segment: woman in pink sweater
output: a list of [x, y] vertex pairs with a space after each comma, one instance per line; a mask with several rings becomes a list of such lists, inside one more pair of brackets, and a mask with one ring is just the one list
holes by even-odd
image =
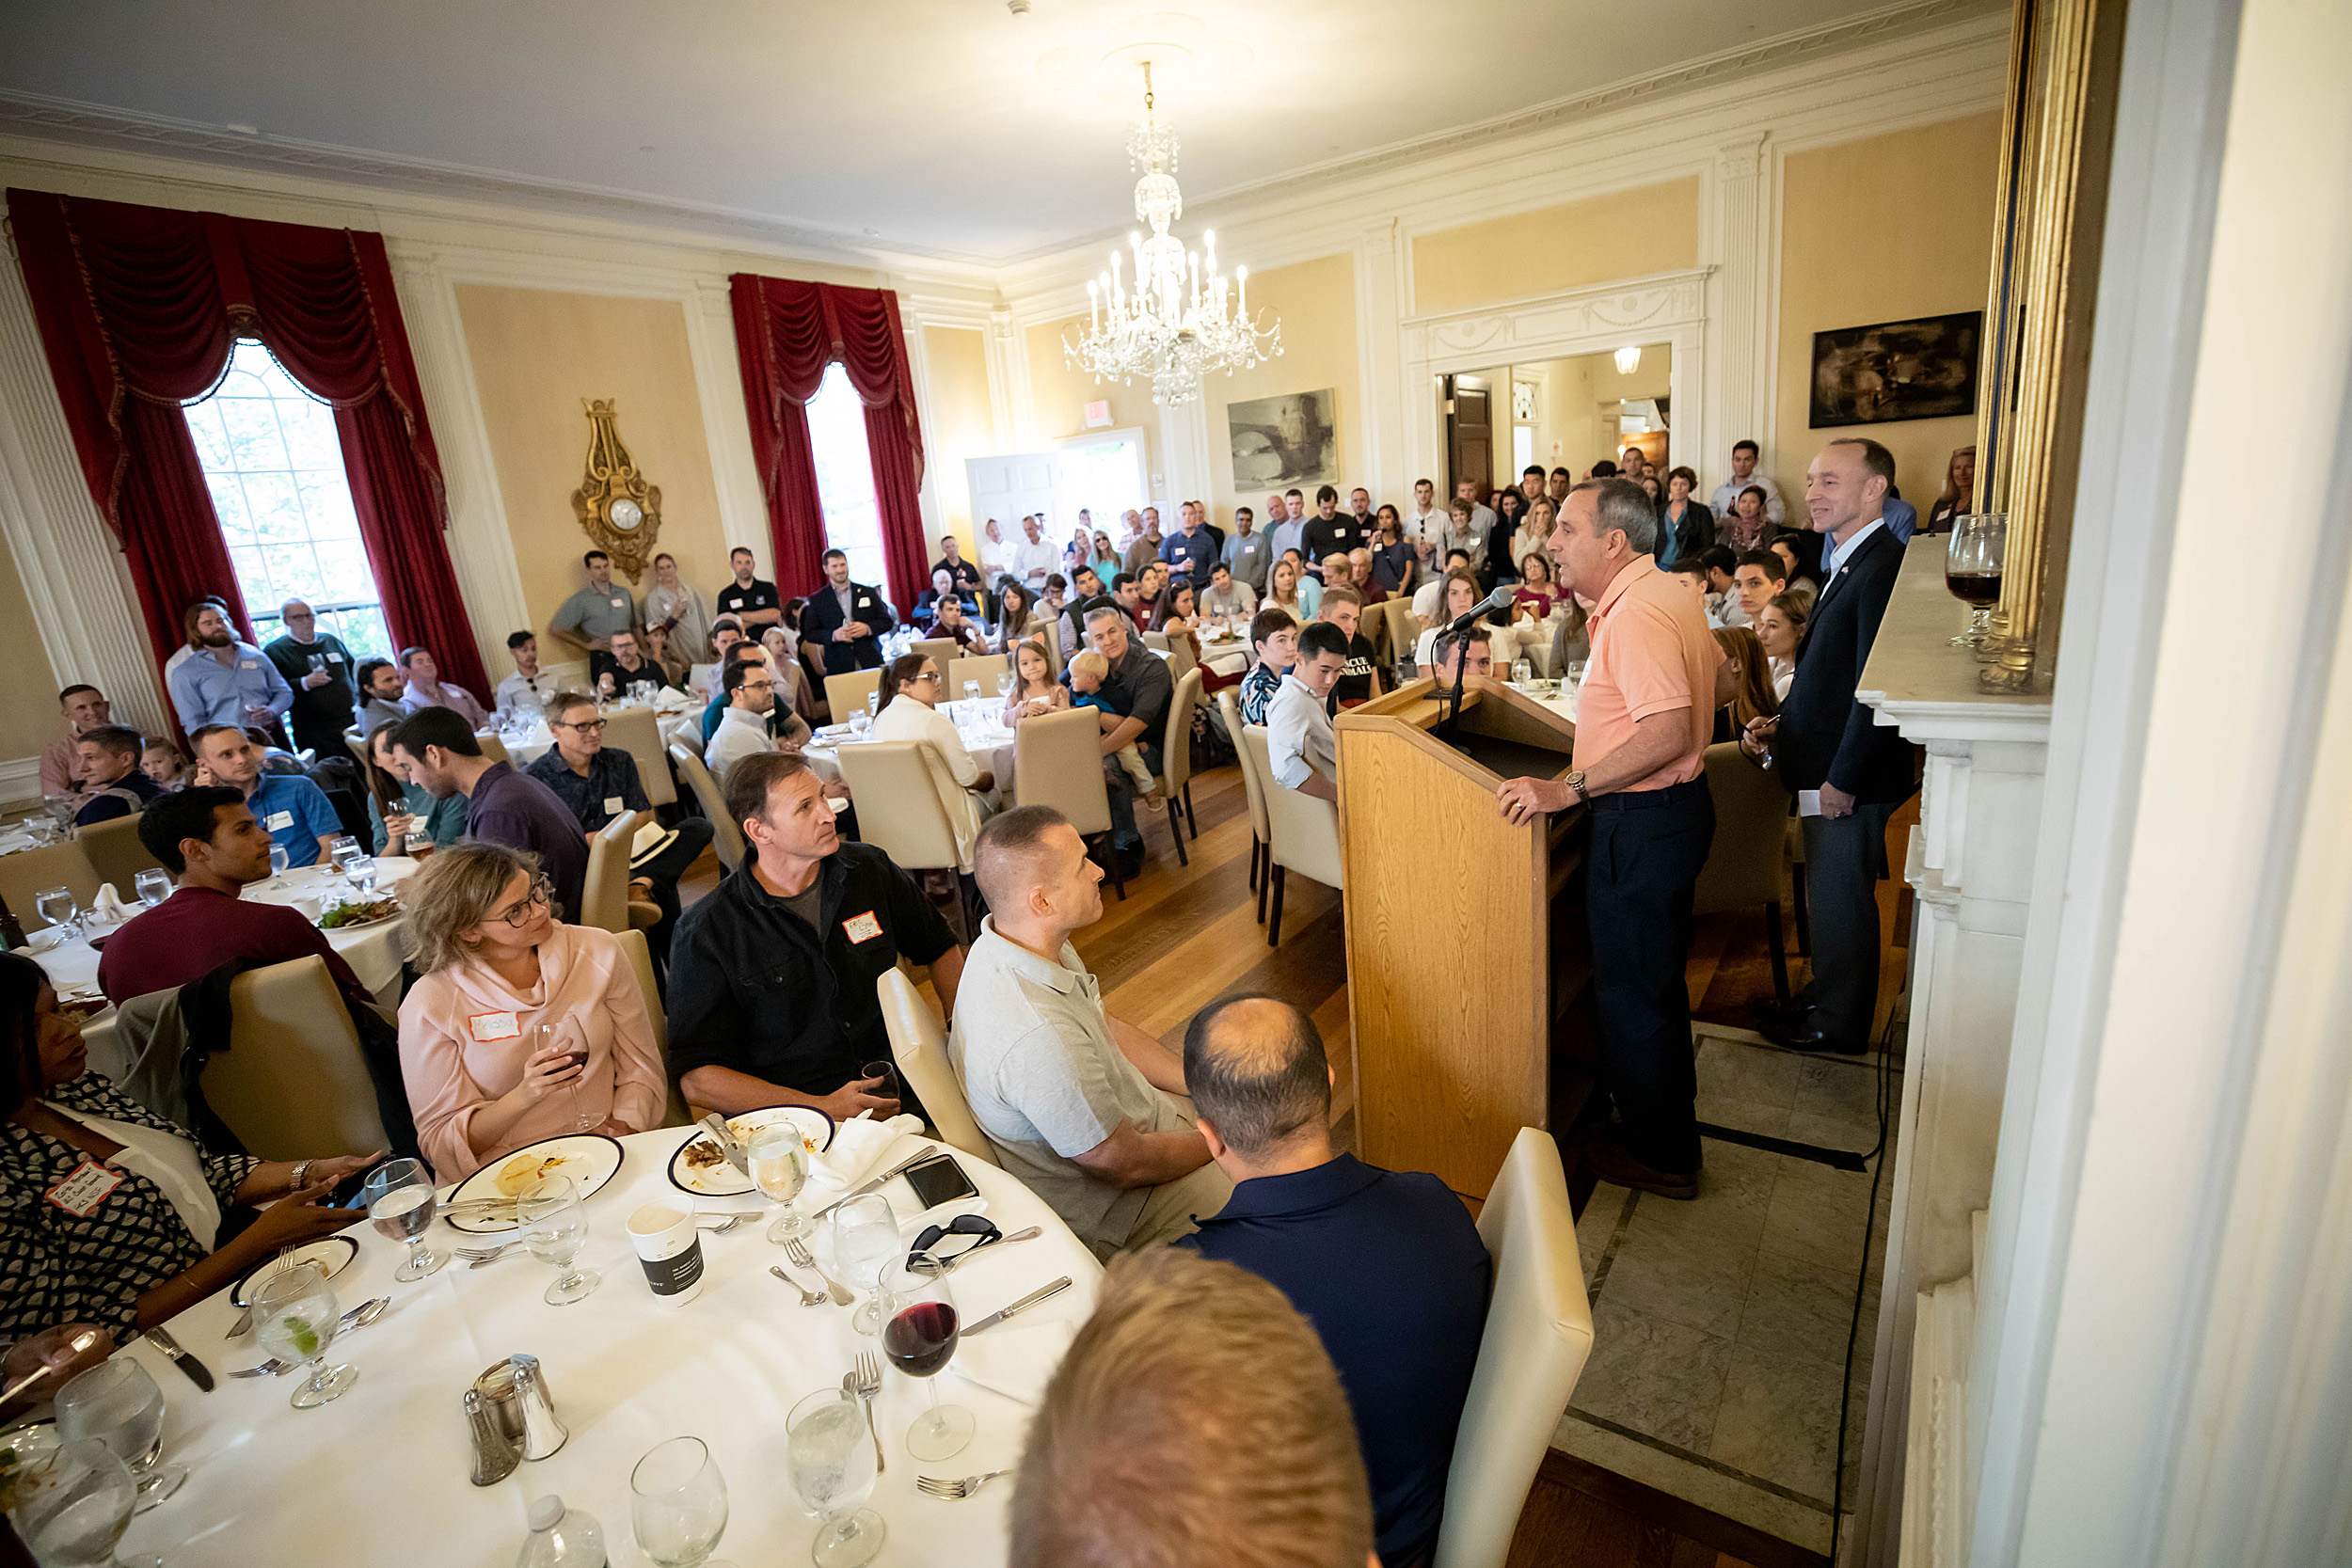
[[405, 896], [421, 977], [399, 1009], [402, 1067], [422, 1150], [441, 1181], [456, 1181], [522, 1146], [582, 1129], [618, 1136], [653, 1128], [662, 1119], [667, 1095], [664, 1069], [635, 973], [611, 932], [556, 922], [534, 856], [494, 844], [469, 843], [442, 850], [414, 879]]

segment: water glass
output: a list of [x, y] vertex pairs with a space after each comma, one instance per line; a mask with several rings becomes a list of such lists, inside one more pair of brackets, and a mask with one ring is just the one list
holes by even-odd
[[1532, 683], [1534, 676], [1533, 663], [1524, 657], [1514, 661], [1512, 668], [1512, 680], [1515, 686], [1523, 689]]
[[288, 849], [281, 844], [273, 843], [270, 852], [270, 863], [274, 879], [270, 886], [274, 888], [282, 888], [288, 885], [283, 879], [290, 866], [290, 857]]
[[114, 1548], [126, 1528], [138, 1500], [138, 1490], [127, 1467], [103, 1442], [88, 1438], [66, 1443], [18, 1480], [14, 1524], [36, 1560], [49, 1568], [114, 1568]]
[[408, 1255], [393, 1275], [397, 1282], [417, 1282], [429, 1276], [449, 1262], [448, 1254], [434, 1251], [426, 1242], [426, 1235], [437, 1210], [437, 1200], [432, 1175], [419, 1160], [404, 1158], [388, 1162], [371, 1172], [358, 1196], [378, 1232], [408, 1245]]
[[20, 825], [35, 847], [43, 847], [55, 842], [58, 832], [57, 823], [46, 816], [27, 816]]
[[860, 1334], [878, 1335], [882, 1327], [881, 1277], [887, 1265], [902, 1253], [898, 1224], [887, 1200], [878, 1193], [849, 1198], [833, 1210], [833, 1241], [835, 1265], [851, 1284], [869, 1293], [853, 1314], [850, 1326]]
[[880, 702], [878, 689], [867, 693], [866, 704], [868, 719], [878, 716]]
[[839, 1387], [829, 1387], [804, 1397], [787, 1416], [787, 1474], [806, 1509], [825, 1521], [813, 1546], [812, 1559], [821, 1568], [853, 1568], [873, 1560], [887, 1538], [887, 1526], [880, 1515], [865, 1508], [876, 1482], [875, 1455], [858, 1401]]
[[962, 687], [963, 695], [967, 703], [977, 705], [981, 695], [981, 686], [977, 678], [964, 680]]
[[793, 1207], [806, 1182], [809, 1157], [799, 1127], [784, 1119], [755, 1131], [747, 1152], [751, 1177], [761, 1193], [780, 1205], [778, 1215], [766, 1233], [771, 1243], [782, 1244], [805, 1233], [810, 1222]]
[[518, 1200], [519, 1226], [532, 1257], [559, 1267], [559, 1276], [542, 1296], [548, 1305], [564, 1306], [582, 1300], [602, 1283], [599, 1273], [577, 1267], [576, 1259], [586, 1239], [587, 1223], [581, 1195], [570, 1177], [551, 1176], [543, 1179]]
[[885, 1269], [882, 1284], [887, 1323], [882, 1336], [885, 1357], [902, 1373], [924, 1380], [930, 1394], [930, 1409], [909, 1428], [906, 1447], [914, 1459], [930, 1462], [943, 1461], [962, 1450], [970, 1443], [976, 1424], [972, 1412], [959, 1405], [941, 1405], [935, 1377], [951, 1360], [960, 1338], [959, 1311], [941, 1260], [929, 1252], [899, 1256]]
[[35, 897], [35, 911], [41, 919], [66, 934], [61, 940], [69, 940], [80, 931], [78, 899], [69, 887], [59, 886], [40, 891]]
[[997, 673], [995, 680], [996, 692], [1000, 701], [1009, 698], [1014, 689], [1014, 677], [1009, 669]]
[[154, 908], [167, 899], [173, 892], [173, 882], [169, 873], [158, 867], [150, 867], [136, 873], [134, 883], [135, 895], [146, 908]]
[[640, 1459], [630, 1476], [632, 1526], [639, 1548], [658, 1568], [704, 1568], [723, 1536], [728, 1518], [728, 1497], [723, 1477], [701, 1439], [686, 1435], [660, 1443]]
[[55, 1408], [59, 1436], [69, 1443], [89, 1438], [103, 1443], [132, 1473], [138, 1494], [137, 1512], [144, 1512], [173, 1495], [187, 1479], [186, 1466], [159, 1464], [166, 1404], [163, 1393], [144, 1366], [129, 1356], [119, 1355], [67, 1381], [56, 1396]]
[[348, 1365], [329, 1366], [324, 1358], [340, 1327], [339, 1303], [324, 1270], [317, 1263], [304, 1260], [265, 1278], [253, 1295], [254, 1331], [261, 1347], [282, 1361], [313, 1366], [312, 1375], [297, 1387], [289, 1403], [295, 1409], [312, 1408], [338, 1398], [357, 1381], [358, 1370]]
[[377, 862], [373, 856], [363, 851], [356, 850], [342, 867], [346, 880], [358, 896], [365, 898], [373, 895], [378, 871]]

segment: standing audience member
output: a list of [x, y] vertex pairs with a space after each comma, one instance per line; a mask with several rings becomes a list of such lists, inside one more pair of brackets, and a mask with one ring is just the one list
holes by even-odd
[[548, 631], [555, 640], [585, 656], [610, 650], [612, 634], [633, 629], [638, 624], [637, 610], [630, 592], [612, 582], [612, 561], [605, 551], [592, 549], [581, 557], [588, 580], [561, 605], [549, 623]]
[[1422, 478], [1413, 483], [1414, 510], [1402, 523], [1402, 537], [1412, 548], [1424, 577], [1441, 569], [1447, 531], [1451, 526], [1450, 515], [1446, 509], [1437, 504], [1433, 481]]
[[373, 851], [375, 855], [421, 855], [452, 846], [466, 835], [469, 800], [460, 793], [440, 800], [408, 779], [391, 752], [391, 736], [405, 721], [395, 720], [377, 724], [368, 735], [366, 778]]
[[1386, 595], [1401, 595], [1410, 592], [1422, 569], [1415, 547], [1406, 537], [1396, 507], [1384, 503], [1375, 515], [1375, 544], [1372, 551], [1372, 583]]
[[1729, 695], [1729, 671], [1693, 599], [1669, 583], [1651, 557], [1658, 526], [1654, 508], [1636, 484], [1606, 480], [1572, 489], [1549, 546], [1566, 588], [1592, 602], [1592, 657], [1580, 691], [1573, 771], [1562, 782], [1522, 777], [1501, 785], [1497, 802], [1505, 818], [1518, 826], [1581, 801], [1592, 815], [1586, 897], [1601, 1035], [1599, 1070], [1621, 1118], [1610, 1134], [1587, 1145], [1585, 1159], [1600, 1179], [1668, 1197], [1695, 1198], [1701, 1157], [1694, 1106], [1696, 1088], [1685, 974], [1695, 882], [1712, 840], [1715, 814], [1703, 771], [1714, 711]]
[[1738, 497], [1751, 486], [1760, 489], [1764, 496], [1764, 515], [1773, 528], [1781, 526], [1785, 519], [1785, 507], [1775, 482], [1769, 475], [1756, 472], [1761, 450], [1752, 439], [1741, 439], [1734, 444], [1731, 452], [1731, 477], [1716, 488], [1711, 499], [1711, 508], [1719, 520], [1730, 515]]
[[1694, 556], [1715, 542], [1715, 520], [1712, 509], [1693, 499], [1698, 478], [1692, 468], [1679, 465], [1667, 472], [1664, 502], [1661, 509], [1661, 566], [1670, 565], [1677, 559]]
[[459, 793], [467, 796], [469, 837], [532, 852], [555, 891], [559, 919], [580, 911], [587, 861], [587, 844], [569, 810], [547, 785], [483, 754], [473, 731], [453, 712], [438, 707], [421, 710], [403, 722], [392, 737], [393, 757], [406, 774], [438, 800]]
[[401, 651], [400, 662], [406, 678], [406, 691], [401, 706], [412, 715], [436, 706], [456, 713], [473, 729], [480, 730], [488, 726], [489, 717], [478, 700], [462, 687], [441, 683], [433, 657], [422, 647], [413, 647]]
[[1054, 572], [1060, 563], [1060, 554], [1054, 543], [1044, 536], [1040, 518], [1032, 515], [1022, 519], [1023, 538], [1014, 544], [1009, 573], [1034, 592], [1042, 591], [1046, 577]]
[[1315, 515], [1307, 521], [1300, 546], [1310, 563], [1319, 563], [1335, 554], [1345, 555], [1359, 546], [1370, 546], [1369, 532], [1369, 515], [1360, 521], [1352, 515], [1341, 515], [1337, 511], [1338, 493], [1335, 487], [1327, 483], [1317, 490]]
[[1006, 575], [1010, 562], [1010, 549], [998, 520], [992, 517], [985, 520], [977, 545], [980, 569], [985, 583], [994, 585]]
[[977, 603], [986, 587], [981, 572], [968, 560], [961, 556], [960, 541], [953, 533], [941, 535], [942, 558], [933, 564], [933, 571], [947, 569], [956, 587]]
[[1249, 635], [1257, 660], [1243, 681], [1238, 702], [1245, 724], [1266, 725], [1270, 707], [1283, 684], [1283, 679], [1296, 661], [1299, 623], [1280, 608], [1270, 608], [1261, 610], [1251, 621]]
[[1931, 507], [1924, 531], [1932, 533], [1947, 533], [1952, 531], [1955, 517], [1972, 513], [1974, 509], [1973, 496], [1977, 449], [1972, 443], [1954, 450], [1948, 462], [1947, 478], [1942, 492]]
[[635, 972], [613, 932], [558, 921], [551, 908], [551, 888], [532, 856], [495, 843], [471, 843], [434, 856], [403, 893], [420, 975], [399, 1007], [402, 1069], [420, 1143], [438, 1180], [457, 1181], [531, 1144], [575, 1131], [619, 1137], [660, 1126], [669, 1091], [660, 1053]]
[[1449, 525], [1444, 537], [1444, 549], [1448, 557], [1457, 551], [1463, 554], [1473, 573], [1478, 572], [1485, 562], [1488, 538], [1487, 529], [1478, 526], [1477, 515], [1489, 510], [1464, 497], [1457, 496], [1449, 505]]
[[1268, 523], [1270, 559], [1277, 560], [1294, 550], [1300, 552], [1303, 560], [1306, 514], [1302, 493], [1294, 487], [1281, 497], [1270, 496]]
[[318, 761], [345, 754], [343, 732], [351, 726], [356, 689], [352, 680], [356, 664], [347, 647], [335, 635], [317, 632], [315, 611], [305, 600], [289, 599], [280, 606], [280, 618], [286, 632], [264, 646], [263, 651], [294, 691], [287, 722], [295, 749], [311, 751]]
[[77, 746], [84, 792], [77, 798], [83, 802], [73, 823], [79, 827], [135, 815], [142, 811], [164, 792], [140, 768], [143, 740], [137, 732], [123, 726], [105, 725], [80, 736]]
[[111, 724], [111, 705], [97, 687], [77, 683], [59, 691], [58, 704], [64, 721], [60, 731], [43, 747], [39, 759], [39, 784], [43, 798], [71, 799], [81, 791], [77, 741], [82, 735]]
[[1277, 784], [1336, 803], [1336, 746], [1328, 707], [1330, 694], [1348, 660], [1348, 639], [1339, 626], [1318, 620], [1299, 635], [1297, 664], [1285, 677], [1268, 709], [1266, 724], [1270, 771]]
[[803, 638], [823, 646], [824, 673], [834, 674], [879, 667], [882, 661], [880, 638], [897, 626], [894, 615], [879, 592], [871, 586], [851, 582], [847, 554], [838, 549], [828, 549], [821, 560], [827, 582], [804, 602], [802, 613]]
[[1218, 559], [1218, 546], [1206, 526], [1205, 506], [1200, 501], [1185, 501], [1182, 510], [1182, 529], [1164, 542], [1160, 553], [1161, 561], [1176, 568], [1179, 578], [1191, 581], [1196, 588], [1205, 587], [1209, 581], [1210, 568]]
[[1233, 579], [1250, 590], [1253, 600], [1263, 592], [1272, 556], [1269, 537], [1255, 531], [1255, 518], [1253, 510], [1244, 505], [1234, 510], [1234, 531], [1228, 537], [1221, 553], [1222, 562], [1231, 569]]
[[1222, 1206], [1232, 1186], [1190, 1122], [1182, 1061], [1155, 1038], [1104, 1012], [1097, 981], [1078, 957], [1070, 938], [1100, 920], [1102, 868], [1089, 859], [1077, 830], [1051, 807], [1030, 806], [1001, 814], [983, 828], [975, 853], [975, 876], [991, 910], [963, 968], [948, 1053], [974, 1117], [1007, 1169], [1050, 1206], [1100, 1258], [1175, 1239]]
[[746, 636], [755, 635], [757, 629], [783, 621], [782, 603], [774, 583], [755, 578], [754, 552], [739, 546], [730, 552], [731, 581], [718, 593], [713, 602], [717, 613], [734, 615]]
[[169, 671], [167, 683], [182, 730], [190, 734], [208, 725], [224, 724], [273, 729], [294, 702], [294, 692], [273, 661], [256, 647], [236, 638], [224, 610], [215, 604], [202, 603], [190, 609], [183, 619], [191, 657]]
[[708, 657], [708, 635], [712, 615], [698, 588], [681, 580], [674, 556], [663, 551], [651, 562], [657, 581], [647, 592], [644, 606], [644, 623], [649, 638], [663, 636], [679, 661], [690, 667]]
[[407, 681], [398, 667], [389, 660], [374, 658], [361, 661], [358, 671], [358, 685], [363, 700], [358, 718], [359, 724], [369, 729], [387, 721], [396, 722], [405, 718], [408, 711], [403, 705]]
[[536, 637], [527, 629], [510, 633], [506, 645], [516, 670], [501, 680], [493, 693], [493, 714], [501, 722], [541, 718], [545, 702], [562, 689], [557, 676], [541, 671]]
[[344, 831], [334, 808], [319, 786], [298, 772], [282, 773], [264, 771], [262, 752], [242, 728], [224, 724], [199, 727], [189, 736], [196, 754], [195, 784], [227, 786], [240, 791], [257, 820], [286, 852], [290, 868], [310, 866], [326, 858], [328, 844]]
[[1481, 1345], [1492, 1272], [1490, 1258], [1464, 1205], [1432, 1174], [1389, 1172], [1334, 1150], [1329, 1125], [1334, 1071], [1313, 1022], [1295, 1006], [1267, 995], [1242, 995], [1220, 1000], [1196, 1013], [1185, 1032], [1184, 1064], [1202, 1138], [1235, 1187], [1224, 1208], [1178, 1245], [1240, 1267], [1276, 1286], [1314, 1328], [1346, 1392], [1371, 1484], [1381, 1561], [1403, 1568], [1433, 1559], [1455, 1439]]
[[893, 1056], [877, 993], [877, 980], [900, 959], [928, 967], [942, 1007], [956, 1017], [965, 956], [946, 924], [910, 875], [872, 846], [842, 840], [820, 782], [802, 757], [773, 752], [743, 759], [726, 781], [726, 811], [744, 834], [747, 848], [739, 865], [683, 915], [673, 943], [669, 1020], [671, 1067], [687, 1100], [731, 1115], [777, 1104], [810, 1104], [841, 1121], [870, 1111], [878, 1121], [898, 1113], [900, 1101], [880, 1096], [883, 1078], [865, 1076], [865, 1066]]
[[1717, 515], [1714, 543], [1737, 554], [1767, 546], [1775, 527], [1767, 515], [1767, 494], [1760, 485], [1751, 485], [1739, 492], [1728, 514]]
[[[1470, 478], [1460, 478], [1455, 481], [1455, 499], [1467, 502], [1470, 508], [1467, 528], [1482, 544], [1488, 536], [1497, 518], [1496, 511], [1478, 498], [1479, 482]], [[1459, 540], [1448, 542], [1457, 545]]]

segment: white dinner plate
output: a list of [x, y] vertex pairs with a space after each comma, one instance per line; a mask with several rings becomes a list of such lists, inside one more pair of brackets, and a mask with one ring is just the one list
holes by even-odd
[[[739, 1196], [755, 1192], [753, 1182], [723, 1161], [714, 1165], [690, 1166], [686, 1160], [687, 1151], [698, 1144], [710, 1148], [712, 1141], [707, 1132], [698, 1131], [675, 1150], [667, 1169], [672, 1185], [690, 1194], [705, 1196]], [[777, 1106], [752, 1111], [727, 1119], [729, 1128], [747, 1141], [757, 1129], [778, 1120], [789, 1120], [800, 1126], [805, 1145], [812, 1155], [823, 1152], [832, 1140], [835, 1125], [828, 1114], [808, 1106]]]
[[231, 1304], [241, 1308], [248, 1305], [247, 1287], [258, 1287], [260, 1281], [279, 1271], [282, 1259], [293, 1262], [316, 1261], [325, 1267], [326, 1279], [332, 1280], [357, 1257], [358, 1242], [348, 1235], [334, 1235], [273, 1257], [257, 1265], [237, 1281], [231, 1291]]
[[[581, 1183], [583, 1198], [593, 1196], [610, 1182], [623, 1163], [624, 1149], [616, 1138], [601, 1133], [573, 1133], [542, 1140], [490, 1162], [467, 1178], [445, 1200], [447, 1205], [505, 1197], [497, 1185], [500, 1174], [516, 1161], [530, 1158], [543, 1163], [555, 1162], [541, 1174], [567, 1176]], [[475, 1214], [462, 1216], [445, 1212], [444, 1216], [454, 1228], [471, 1233], [503, 1232], [516, 1228], [516, 1220]]]

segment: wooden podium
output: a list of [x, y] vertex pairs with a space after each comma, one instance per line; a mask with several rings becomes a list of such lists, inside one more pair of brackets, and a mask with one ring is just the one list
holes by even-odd
[[1336, 717], [1344, 918], [1359, 1155], [1383, 1168], [1435, 1172], [1455, 1192], [1483, 1200], [1519, 1127], [1564, 1128], [1581, 1105], [1595, 1033], [1585, 991], [1591, 965], [1581, 877], [1588, 823], [1581, 805], [1521, 828], [1506, 823], [1496, 806], [1496, 789], [1511, 777], [1562, 778], [1569, 770], [1575, 726], [1563, 715], [1502, 686], [1473, 682], [1450, 723], [1425, 678]]

